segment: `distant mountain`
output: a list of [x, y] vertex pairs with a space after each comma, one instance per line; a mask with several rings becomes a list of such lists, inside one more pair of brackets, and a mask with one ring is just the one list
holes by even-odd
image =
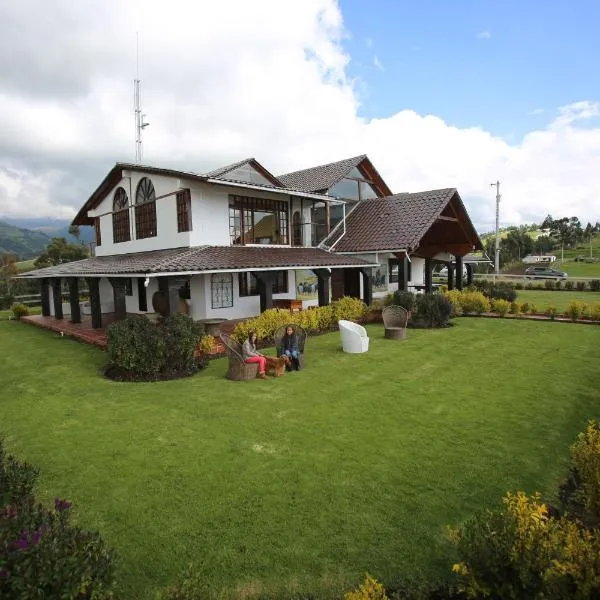
[[[39, 218], [21, 218], [1, 217], [2, 221], [14, 226], [44, 233], [50, 237], [64, 237], [70, 242], [76, 242], [75, 238], [69, 235], [68, 231], [71, 221], [67, 219]], [[80, 228], [80, 241], [87, 243], [94, 241], [94, 232], [92, 227], [85, 226]]]
[[40, 231], [34, 231], [24, 228], [17, 227], [0, 220], [0, 254], [5, 253], [13, 253], [20, 259], [36, 258], [52, 239], [46, 234]]

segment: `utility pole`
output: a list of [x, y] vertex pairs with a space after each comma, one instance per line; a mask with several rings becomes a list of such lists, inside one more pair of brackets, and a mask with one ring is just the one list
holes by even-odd
[[495, 274], [498, 275], [499, 273], [499, 267], [500, 245], [499, 222], [499, 208], [501, 196], [500, 193], [500, 181], [495, 182], [489, 185], [496, 188], [496, 212], [495, 235]]

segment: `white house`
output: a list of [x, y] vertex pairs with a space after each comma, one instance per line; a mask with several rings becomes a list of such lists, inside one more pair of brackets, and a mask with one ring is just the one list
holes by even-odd
[[[430, 291], [433, 260], [459, 265], [460, 257], [482, 246], [455, 188], [422, 193], [394, 195], [365, 155], [276, 177], [252, 158], [203, 174], [132, 164], [117, 163], [82, 207], [72, 224], [95, 226], [96, 244], [92, 258], [29, 272], [23, 276], [41, 279], [42, 313], [61, 319], [68, 311], [73, 322], [80, 322], [79, 281], [85, 277], [90, 293], [90, 309], [93, 327], [103, 327], [103, 315], [115, 312], [117, 319], [133, 313], [189, 311], [195, 320], [251, 317], [272, 306], [304, 308], [346, 295], [360, 297], [370, 304], [373, 295], [383, 295], [399, 287], [422, 287]], [[69, 284], [70, 304], [64, 312], [61, 299], [63, 281]], [[449, 285], [455, 280], [449, 272]]]

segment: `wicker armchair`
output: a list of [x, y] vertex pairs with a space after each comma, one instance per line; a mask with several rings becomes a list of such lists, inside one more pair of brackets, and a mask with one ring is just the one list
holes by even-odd
[[388, 339], [406, 339], [406, 330], [408, 319], [408, 312], [403, 307], [396, 305], [385, 306], [382, 312], [383, 321], [384, 323], [384, 336]]
[[229, 362], [229, 367], [226, 376], [229, 380], [244, 381], [255, 379], [258, 372], [258, 363], [245, 363], [242, 354], [242, 349], [241, 344], [231, 337], [221, 332], [221, 339], [224, 345]]
[[290, 324], [278, 328], [273, 335], [273, 339], [277, 354], [279, 354], [283, 338], [286, 332], [287, 327], [291, 327], [293, 328], [298, 340], [298, 344], [300, 352], [299, 361], [300, 367], [304, 369], [304, 350], [307, 337], [307, 332], [300, 326], [294, 324]]

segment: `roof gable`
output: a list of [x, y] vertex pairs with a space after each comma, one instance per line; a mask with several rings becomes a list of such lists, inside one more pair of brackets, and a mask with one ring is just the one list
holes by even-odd
[[326, 192], [347, 175], [354, 177], [356, 168], [363, 172], [365, 177], [373, 182], [380, 196], [392, 195], [392, 193], [379, 174], [367, 156], [363, 154], [351, 158], [294, 172], [279, 176], [279, 180], [287, 187], [309, 192]]
[[255, 158], [248, 158], [238, 162], [215, 169], [204, 174], [207, 177], [217, 179], [261, 185], [266, 185], [276, 187], [284, 187], [281, 181], [260, 164]]
[[[439, 222], [437, 226], [449, 231], [450, 227], [458, 227], [455, 234], [453, 230], [449, 235], [480, 249], [481, 243], [455, 187], [416, 193], [406, 193], [360, 202], [349, 214], [346, 221], [346, 233], [342, 235], [341, 231], [335, 232], [325, 243], [339, 252], [359, 252], [405, 250], [414, 251], [419, 248], [435, 224]], [[442, 243], [451, 244], [453, 240], [444, 238]]]

